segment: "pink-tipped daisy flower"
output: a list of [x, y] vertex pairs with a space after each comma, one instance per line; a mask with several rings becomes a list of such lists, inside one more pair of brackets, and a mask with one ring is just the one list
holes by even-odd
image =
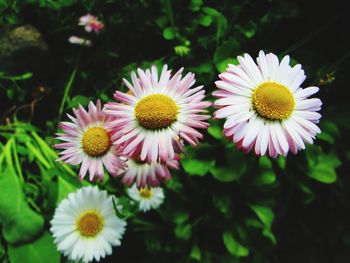
[[121, 103], [109, 103], [105, 105], [105, 109], [106, 113], [118, 119], [113, 122], [114, 129], [118, 138], [116, 143], [122, 147], [123, 155], [151, 163], [159, 160], [165, 162], [174, 158], [177, 151], [182, 148], [182, 140], [187, 142], [195, 146], [199, 144], [198, 139], [202, 139], [202, 134], [196, 129], [205, 129], [210, 125], [204, 121], [211, 117], [201, 113], [207, 113], [206, 108], [212, 104], [207, 101], [202, 101], [205, 97], [205, 91], [202, 86], [191, 88], [195, 83], [195, 74], [189, 73], [182, 78], [183, 67], [175, 74], [171, 77], [171, 73], [166, 64], [163, 68], [159, 78], [157, 68], [153, 66], [145, 71], [138, 69], [138, 77], [133, 71], [131, 74], [132, 84], [124, 79], [124, 82], [129, 89], [129, 93], [115, 92], [114, 98]]
[[122, 177], [122, 182], [126, 184], [129, 188], [135, 181], [138, 188], [153, 187], [159, 186], [161, 183], [165, 183], [167, 180], [171, 178], [171, 174], [168, 168], [175, 169], [179, 169], [179, 164], [178, 160], [180, 159], [177, 153], [174, 160], [169, 160], [165, 163], [157, 162], [148, 163], [137, 160], [130, 159], [126, 161], [127, 167], [122, 171], [118, 175]]
[[81, 164], [79, 175], [82, 180], [88, 171], [90, 181], [96, 177], [102, 180], [104, 175], [103, 165], [111, 175], [115, 176], [118, 174], [119, 170], [124, 168], [125, 164], [118, 156], [117, 148], [113, 145], [114, 143], [110, 124], [113, 119], [112, 117], [106, 115], [101, 109], [101, 104], [98, 100], [96, 106], [91, 102], [89, 103], [87, 112], [80, 104], [77, 109], [73, 109], [75, 117], [67, 114], [72, 122], [61, 122], [60, 126], [64, 132], [57, 134], [57, 139], [65, 142], [57, 144], [56, 143], [55, 148], [64, 150], [58, 154], [62, 155], [58, 160], [63, 161], [69, 164], [76, 165]]
[[88, 14], [79, 18], [79, 24], [80, 26], [84, 26], [86, 31], [89, 32], [95, 31], [93, 32], [98, 33], [104, 28], [104, 24], [97, 19], [97, 17], [90, 14]]
[[226, 72], [219, 75], [220, 80], [215, 82], [218, 89], [212, 94], [218, 98], [213, 105], [219, 108], [214, 114], [214, 118], [225, 118], [224, 129], [224, 134], [245, 152], [254, 151], [256, 155], [261, 156], [266, 154], [274, 158], [280, 155], [285, 156], [290, 151], [295, 155], [299, 149], [305, 149], [305, 143], [312, 144], [315, 137], [320, 131], [317, 125], [321, 116], [318, 112], [321, 108], [322, 103], [319, 98], [308, 98], [318, 91], [319, 87], [300, 88], [306, 77], [300, 64], [290, 67], [290, 56], [285, 56], [280, 62], [275, 54], [270, 53], [265, 55], [264, 51], [260, 51], [257, 63], [247, 54], [238, 57], [239, 65], [229, 65]]

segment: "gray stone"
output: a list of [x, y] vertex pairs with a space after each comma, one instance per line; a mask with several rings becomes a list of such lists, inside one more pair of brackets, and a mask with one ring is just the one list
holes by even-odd
[[43, 73], [47, 71], [47, 64], [49, 59], [47, 51], [48, 47], [41, 33], [35, 27], [28, 25], [14, 26], [3, 26], [0, 30], [0, 71], [15, 73], [22, 73], [26, 71], [37, 73]]

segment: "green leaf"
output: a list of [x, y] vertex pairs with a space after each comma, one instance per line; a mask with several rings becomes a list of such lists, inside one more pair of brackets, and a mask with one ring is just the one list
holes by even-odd
[[201, 25], [206, 27], [210, 26], [213, 21], [213, 20], [212, 16], [206, 15], [201, 15], [198, 19], [199, 24], [201, 24]]
[[227, 165], [221, 167], [217, 166], [218, 167], [212, 167], [210, 170], [211, 173], [216, 180], [223, 182], [230, 182], [235, 181], [240, 179], [241, 177], [245, 172], [248, 166], [248, 163], [245, 154], [237, 150], [232, 147], [230, 147], [226, 149], [226, 153], [225, 155], [227, 159]]
[[250, 21], [247, 25], [243, 27], [239, 27], [240, 31], [244, 34], [246, 38], [252, 38], [255, 34], [257, 30], [257, 25], [252, 21]]
[[185, 159], [181, 160], [181, 163], [186, 173], [187, 173], [190, 175], [203, 176], [209, 172], [212, 167], [214, 167], [215, 164], [215, 160], [201, 160], [190, 158], [183, 158]]
[[258, 185], [270, 185], [276, 182], [276, 175], [272, 167], [272, 164], [270, 159], [265, 156], [259, 158], [259, 165], [260, 171], [257, 175], [254, 181]]
[[227, 167], [213, 167], [210, 171], [214, 178], [219, 181], [224, 182], [230, 182], [238, 180], [240, 177], [240, 173], [238, 173], [231, 167], [225, 168]]
[[28, 139], [25, 143], [28, 149], [37, 159], [40, 163], [44, 165], [47, 169], [51, 168], [51, 166], [50, 164], [38, 148], [32, 144]]
[[222, 133], [222, 128], [218, 125], [214, 123], [210, 123], [212, 124], [209, 126], [207, 130], [209, 134], [215, 138], [216, 139], [221, 140], [225, 138]]
[[201, 5], [203, 4], [203, 0], [191, 0], [190, 7], [190, 8], [192, 11], [196, 11], [200, 10]]
[[190, 258], [195, 260], [200, 261], [201, 259], [201, 253], [200, 248], [196, 245], [195, 244], [192, 248], [190, 255]]
[[227, 29], [228, 25], [227, 19], [226, 18], [222, 13], [215, 9], [210, 7], [203, 7], [203, 12], [208, 15], [211, 16], [216, 26], [216, 40], [218, 44], [220, 38], [224, 35]]
[[19, 180], [13, 169], [7, 168], [6, 170], [0, 173], [0, 220], [3, 226], [3, 233], [4, 237], [9, 244], [19, 244], [31, 241], [34, 238], [42, 231], [44, 222], [43, 217], [34, 212], [25, 201], [25, 196]]
[[11, 263], [48, 263], [46, 262], [55, 263], [60, 263], [60, 255], [55, 246], [52, 239], [51, 235], [46, 231], [43, 235], [33, 242], [21, 245], [22, 246], [15, 246], [9, 245], [8, 250], [9, 257]]
[[317, 166], [313, 167], [309, 173], [308, 172], [309, 177], [310, 177], [320, 182], [329, 184], [332, 183], [336, 182], [337, 178], [337, 175], [334, 169], [330, 168], [327, 164], [318, 164]]
[[185, 240], [187, 240], [191, 237], [192, 231], [192, 225], [188, 223], [183, 225], [181, 224], [176, 226], [174, 231], [177, 238]]
[[256, 213], [258, 217], [266, 227], [271, 228], [273, 222], [274, 216], [274, 214], [271, 208], [263, 206], [254, 205], [250, 205], [251, 209]]
[[230, 211], [231, 200], [230, 196], [228, 194], [224, 194], [218, 195], [220, 194], [214, 194], [212, 199], [213, 201], [214, 206], [222, 213], [224, 214], [228, 214], [231, 210]]
[[264, 225], [263, 230], [263, 235], [267, 237], [275, 244], [276, 244], [276, 239], [274, 235], [271, 230], [272, 225], [274, 218], [274, 213], [271, 208], [263, 206], [255, 205], [250, 205], [251, 210], [252, 209], [263, 224]]
[[235, 39], [229, 39], [229, 40], [225, 42], [220, 46], [217, 48], [214, 54], [213, 60], [216, 67], [219, 72], [221, 72], [225, 71], [229, 63], [230, 64], [238, 64], [237, 58], [236, 58], [239, 53], [239, 44], [237, 40]]
[[335, 138], [339, 137], [340, 134], [339, 131], [338, 127], [332, 122], [326, 120], [326, 121], [321, 122], [320, 127], [320, 128], [322, 132], [319, 134], [317, 136], [318, 139], [328, 142], [330, 144], [334, 144], [335, 140]]
[[163, 36], [166, 40], [170, 40], [174, 39], [176, 34], [175, 30], [171, 27], [168, 27], [164, 29], [163, 32]]
[[81, 186], [81, 183], [76, 180], [73, 178], [67, 175], [68, 176], [59, 176], [58, 179], [58, 193], [57, 204], [61, 202], [61, 200], [65, 199], [68, 195], [69, 193], [74, 192]]
[[174, 49], [175, 53], [180, 56], [186, 56], [190, 53], [191, 49], [189, 47], [182, 45], [177, 45], [179, 46], [175, 46]]
[[182, 211], [178, 211], [174, 214], [173, 218], [174, 216], [174, 221], [177, 225], [185, 223], [189, 218], [189, 216], [187, 212]]
[[309, 145], [306, 151], [306, 155], [308, 163], [308, 171], [307, 175], [312, 178], [320, 182], [329, 184], [330, 183], [334, 183], [337, 179], [337, 175], [335, 169], [342, 164], [335, 153], [325, 154], [322, 150], [320, 146], [313, 145]]
[[223, 234], [223, 241], [229, 253], [235, 256], [240, 257], [245, 257], [249, 255], [249, 249], [235, 240], [231, 232], [229, 231], [225, 231]]
[[68, 106], [68, 108], [77, 108], [79, 105], [80, 104], [84, 107], [86, 107], [88, 104], [90, 100], [88, 97], [82, 95], [78, 95], [74, 97], [69, 101]]

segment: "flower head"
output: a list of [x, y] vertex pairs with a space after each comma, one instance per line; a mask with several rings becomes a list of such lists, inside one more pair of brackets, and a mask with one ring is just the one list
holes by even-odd
[[191, 88], [195, 82], [194, 74], [190, 73], [182, 78], [182, 69], [172, 76], [166, 65], [163, 68], [159, 78], [157, 69], [155, 66], [145, 71], [138, 69], [138, 77], [135, 72], [131, 73], [132, 84], [124, 79], [124, 82], [129, 89], [129, 93], [115, 92], [114, 99], [121, 101], [118, 103], [109, 103], [105, 105], [105, 110], [108, 115], [118, 118], [113, 122], [117, 139], [116, 143], [121, 147], [124, 155], [150, 163], [155, 162], [160, 160], [164, 162], [174, 159], [175, 153], [182, 149], [182, 141], [186, 141], [193, 145], [198, 145], [198, 139], [202, 138], [202, 134], [196, 129], [206, 129], [209, 125], [205, 121], [211, 116], [202, 114], [211, 103], [207, 101], [201, 101], [205, 98], [203, 86]]
[[72, 122], [61, 122], [60, 125], [64, 133], [58, 134], [56, 138], [65, 142], [57, 144], [54, 146], [59, 149], [63, 149], [65, 150], [59, 153], [61, 156], [59, 160], [75, 165], [81, 164], [81, 166], [79, 174], [80, 178], [84, 178], [87, 172], [90, 174], [89, 179], [92, 180], [96, 177], [100, 179], [103, 179], [104, 172], [103, 165], [111, 175], [116, 176], [120, 169], [124, 168], [125, 164], [118, 156], [118, 152], [116, 146], [114, 146], [113, 133], [111, 129], [110, 124], [113, 119], [105, 114], [101, 109], [101, 104], [99, 100], [95, 106], [92, 102], [89, 103], [88, 112], [80, 105], [79, 105], [78, 109], [73, 109], [75, 117], [68, 115]]
[[159, 187], [151, 188], [146, 187], [144, 188], [138, 189], [135, 184], [132, 187], [128, 189], [128, 193], [131, 198], [139, 203], [139, 210], [145, 212], [146, 212], [152, 209], [156, 209], [163, 203], [164, 199], [164, 194], [163, 189]]
[[305, 148], [305, 142], [311, 144], [316, 135], [320, 130], [315, 124], [319, 122], [321, 116], [317, 111], [321, 109], [322, 102], [317, 98], [308, 98], [318, 91], [318, 87], [309, 87], [304, 89], [300, 87], [306, 77], [299, 63], [292, 68], [289, 64], [290, 58], [286, 55], [280, 63], [277, 56], [271, 53], [266, 55], [261, 50], [256, 64], [248, 54], [238, 58], [240, 65], [229, 65], [227, 71], [219, 75], [220, 80], [215, 82], [219, 90], [215, 91], [213, 95], [218, 98], [213, 105], [219, 108], [214, 114], [214, 118], [226, 118], [224, 126], [224, 135], [230, 139], [246, 152], [253, 150], [258, 157], [267, 154], [275, 159], [279, 155], [286, 156], [289, 151], [296, 154], [298, 150]]
[[84, 262], [90, 262], [95, 259], [97, 261], [106, 256], [112, 254], [112, 246], [120, 246], [122, 237], [125, 231], [126, 222], [118, 218], [115, 213], [113, 206], [112, 196], [108, 196], [106, 191], [100, 191], [97, 186], [90, 186], [79, 189], [77, 192], [68, 194], [68, 198], [63, 200], [56, 209], [53, 219], [51, 221], [51, 226], [50, 230], [54, 238], [54, 242], [57, 246], [58, 250], [71, 260], [76, 261], [81, 260]]
[[118, 174], [122, 177], [122, 181], [130, 187], [135, 181], [138, 188], [153, 187], [157, 186], [171, 178], [171, 174], [169, 168], [175, 169], [179, 169], [179, 157], [176, 153], [175, 159], [167, 161], [166, 163], [159, 162], [155, 162], [149, 163], [143, 161], [130, 159], [126, 161], [127, 167], [123, 170]]
[[70, 36], [68, 40], [71, 44], [75, 44], [85, 46], [91, 46], [92, 44], [92, 42], [88, 39], [82, 38], [75, 36]]
[[84, 26], [86, 31], [89, 32], [95, 31], [93, 32], [98, 33], [104, 28], [104, 24], [97, 19], [97, 17], [90, 14], [89, 14], [82, 16], [79, 20], [79, 24], [80, 26]]

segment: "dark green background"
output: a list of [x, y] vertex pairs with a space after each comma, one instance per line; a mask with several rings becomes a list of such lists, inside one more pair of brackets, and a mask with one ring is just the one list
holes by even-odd
[[[314, 85], [321, 87], [317, 95], [323, 102], [321, 128], [323, 132], [307, 150], [277, 161], [259, 160], [251, 154], [246, 155], [235, 150], [231, 143], [220, 136], [222, 121], [211, 121], [212, 127], [205, 135], [202, 145], [197, 150], [188, 149], [188, 154], [182, 162], [183, 168], [173, 174], [173, 179], [167, 186], [165, 202], [159, 211], [136, 215], [128, 220], [128, 227], [121, 246], [103, 262], [211, 262], [350, 263], [350, 234], [349, 113], [349, 16], [344, 1], [181, 1], [78, 1], [70, 0], [48, 1], [12, 1], [0, 0], [0, 25], [3, 32], [19, 25], [33, 25], [41, 32], [49, 50], [35, 58], [27, 53], [19, 58], [9, 57], [0, 60], [0, 117], [3, 125], [16, 119], [23, 122], [31, 121], [37, 132], [50, 146], [56, 128], [64, 89], [76, 65], [78, 70], [63, 112], [68, 112], [79, 103], [86, 105], [89, 99], [108, 101], [116, 89], [126, 90], [121, 81], [122, 77], [129, 78], [131, 70], [148, 67], [154, 63], [159, 67], [166, 62], [174, 71], [183, 65], [187, 71], [196, 73], [197, 83], [204, 85], [210, 100], [218, 72], [224, 69], [227, 63], [236, 63], [235, 57], [246, 52], [256, 57], [261, 49], [282, 56], [289, 53], [293, 63], [301, 63], [308, 77], [302, 87]], [[19, 159], [24, 175], [23, 191], [31, 207], [44, 217], [46, 231], [59, 196], [47, 193], [51, 187], [60, 193], [61, 168], [41, 168], [25, 149]], [[98, 35], [84, 32], [77, 24], [79, 17], [89, 12], [98, 16], [105, 24], [105, 29]], [[70, 44], [67, 40], [72, 34], [92, 39], [93, 47], [83, 48]], [[99, 185], [118, 195], [122, 195], [124, 188], [116, 178]], [[2, 236], [0, 259], [6, 262], [10, 259], [8, 240]], [[32, 71], [33, 77], [23, 80], [11, 80], [2, 76], [17, 76]], [[10, 137], [1, 133], [1, 150]], [[252, 205], [263, 207], [263, 217], [258, 215]], [[71, 186], [77, 187], [75, 177], [70, 175]], [[1, 175], [5, 174], [5, 163], [1, 168]], [[39, 99], [32, 107], [27, 106]], [[6, 207], [5, 201], [0, 207]]]

